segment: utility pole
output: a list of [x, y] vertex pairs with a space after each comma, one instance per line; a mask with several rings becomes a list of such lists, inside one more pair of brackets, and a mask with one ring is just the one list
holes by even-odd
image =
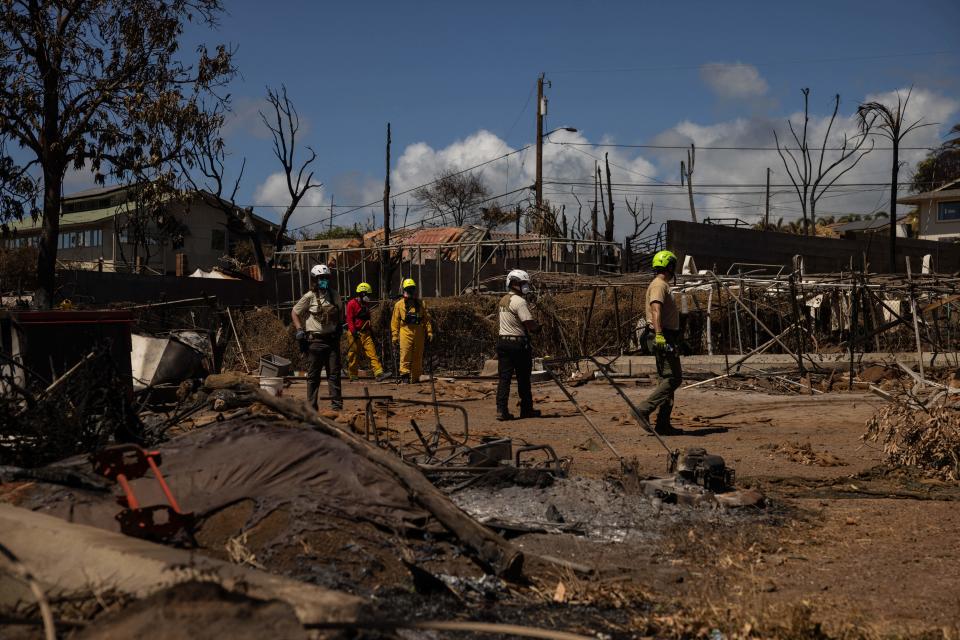
[[681, 160], [681, 187], [685, 181], [688, 191], [689, 203], [692, 222], [697, 223], [697, 218], [695, 210], [693, 194], [692, 177], [694, 171], [695, 151], [694, 144], [691, 143], [691, 149], [687, 151], [687, 160], [686, 165]]
[[[391, 216], [390, 205], [390, 158], [391, 136], [391, 126], [388, 121], [387, 126], [386, 151], [385, 182], [383, 200], [383, 212], [384, 246], [388, 247], [390, 243], [390, 221]], [[387, 264], [390, 258], [390, 253], [388, 249], [381, 253], [381, 269], [380, 296], [381, 300], [385, 299], [390, 286], [389, 280], [392, 278], [392, 271]]]
[[334, 199], [331, 193], [330, 210], [329, 232], [332, 234], [333, 229], [334, 209]]
[[770, 202], [770, 181], [771, 171], [769, 167], [766, 170], [766, 192], [765, 207], [764, 230], [768, 230], [769, 226]]
[[591, 227], [592, 233], [591, 240], [597, 240], [598, 234], [598, 211], [600, 204], [599, 197], [599, 185], [598, 181], [600, 173], [598, 163], [595, 162], [594, 180], [595, 184], [595, 196], [591, 213]]
[[[543, 118], [547, 111], [547, 102], [543, 92], [545, 81], [545, 74], [541, 73], [537, 80], [537, 100], [536, 123], [536, 167], [535, 190], [535, 207], [538, 213], [541, 211], [543, 203], [543, 181], [542, 168], [543, 146]], [[547, 86], [550, 86], [549, 81], [546, 81]]]
[[518, 202], [516, 209], [515, 234], [516, 245], [515, 247], [517, 267], [515, 268], [519, 268], [521, 255], [519, 242], [520, 238], [520, 227], [522, 212], [522, 208]]
[[608, 155], [609, 154], [605, 153], [606, 176], [607, 184], [607, 192], [608, 200], [607, 217], [605, 223], [605, 227], [604, 240], [612, 243], [614, 235], [614, 203], [612, 195], [612, 190], [610, 166]]

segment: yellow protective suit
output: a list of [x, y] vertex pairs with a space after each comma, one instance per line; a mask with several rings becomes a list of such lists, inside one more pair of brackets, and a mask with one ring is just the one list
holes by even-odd
[[375, 344], [369, 330], [369, 322], [364, 330], [357, 331], [356, 336], [348, 333], [348, 347], [347, 362], [348, 374], [351, 379], [358, 377], [361, 356], [365, 354], [369, 360], [375, 377], [380, 376], [383, 372], [383, 367], [377, 355]]
[[401, 376], [409, 375], [411, 382], [418, 382], [422, 373], [425, 342], [432, 339], [432, 323], [429, 313], [421, 299], [403, 298], [395, 303], [391, 320], [391, 328], [393, 343], [399, 344], [400, 358], [399, 371]]

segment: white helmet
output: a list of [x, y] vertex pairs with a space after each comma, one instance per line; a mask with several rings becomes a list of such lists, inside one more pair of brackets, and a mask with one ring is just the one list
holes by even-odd
[[506, 287], [508, 291], [511, 286], [511, 281], [530, 282], [530, 276], [526, 271], [515, 269], [508, 273], [506, 280]]
[[310, 271], [312, 277], [328, 276], [331, 275], [331, 270], [327, 265], [323, 264], [319, 264], [312, 267], [311, 272]]

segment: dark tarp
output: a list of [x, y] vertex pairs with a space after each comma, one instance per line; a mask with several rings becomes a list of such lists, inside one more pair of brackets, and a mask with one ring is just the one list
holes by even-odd
[[[426, 523], [428, 514], [414, 504], [407, 492], [389, 473], [353, 452], [341, 441], [286, 421], [258, 418], [223, 422], [193, 431], [157, 447], [162, 456], [161, 470], [181, 508], [201, 518], [240, 501], [253, 500], [256, 506], [247, 526], [251, 526], [279, 507], [287, 508], [298, 528], [308, 531], [312, 526], [325, 527], [327, 515], [365, 521], [396, 530], [417, 527]], [[122, 494], [118, 486], [110, 493], [39, 483], [30, 490], [20, 505], [74, 522], [120, 531], [115, 516], [122, 509], [115, 498]], [[166, 503], [156, 480], [151, 475], [131, 482], [133, 489], [142, 506]], [[92, 467], [86, 458], [74, 458], [55, 465], [88, 472]]]

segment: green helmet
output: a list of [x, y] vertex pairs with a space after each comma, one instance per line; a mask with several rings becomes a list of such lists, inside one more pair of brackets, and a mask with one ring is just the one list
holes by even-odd
[[652, 260], [652, 268], [655, 270], [667, 270], [676, 265], [677, 261], [678, 261], [676, 255], [670, 251], [666, 250], [662, 250], [655, 254]]

